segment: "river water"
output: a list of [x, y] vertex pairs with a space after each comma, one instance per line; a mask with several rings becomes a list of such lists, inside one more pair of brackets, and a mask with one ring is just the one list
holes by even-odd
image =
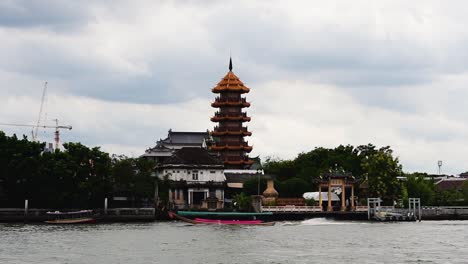
[[16, 263], [98, 263], [102, 264], [115, 263], [135, 264], [144, 263], [349, 263], [468, 263], [468, 221], [429, 221], [405, 223], [378, 223], [339, 221], [320, 219], [312, 219], [300, 222], [279, 222], [274, 226], [234, 226], [202, 225], [192, 226], [181, 222], [123, 223], [73, 226], [60, 226], [25, 224], [0, 224], [0, 264]]

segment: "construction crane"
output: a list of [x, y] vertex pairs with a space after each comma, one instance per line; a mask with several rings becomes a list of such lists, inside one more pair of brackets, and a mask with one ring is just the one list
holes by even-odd
[[[27, 127], [31, 127], [32, 129], [31, 133], [32, 135], [32, 140], [35, 141], [37, 140], [38, 129], [41, 128], [54, 128], [55, 130], [54, 135], [56, 136], [54, 137], [55, 143], [55, 149], [59, 149], [60, 134], [59, 129], [66, 129], [71, 130], [73, 126], [60, 126], [58, 121], [60, 121], [58, 119], [54, 119], [51, 121], [55, 121], [56, 126], [53, 126], [41, 125], [41, 121], [44, 105], [45, 100], [46, 102], [47, 86], [48, 82], [45, 82], [42, 94], [39, 112], [37, 121], [36, 125], [23, 124], [5, 123], [0, 123], [0, 125], [11, 126]], [[46, 112], [44, 119], [44, 123], [47, 118], [47, 114]]]
[[47, 87], [48, 82], [45, 82], [44, 85], [41, 101], [38, 118], [37, 123], [35, 127], [32, 132], [32, 140], [35, 141], [37, 137], [38, 129], [40, 126], [41, 116], [42, 118], [43, 107], [46, 95]]
[[[0, 123], [0, 125], [7, 126], [29, 127], [33, 128], [32, 129], [37, 131], [37, 127], [44, 128], [54, 128], [55, 130], [54, 135], [56, 136], [54, 137], [55, 143], [55, 149], [58, 149], [59, 147], [60, 136], [59, 129], [66, 129], [71, 130], [72, 128], [72, 126], [66, 125], [59, 125], [58, 120], [59, 119], [55, 119], [52, 121], [55, 121], [56, 125], [54, 126], [42, 125], [36, 126], [38, 125], [21, 124], [7, 123]], [[34, 139], [35, 140], [38, 138]]]

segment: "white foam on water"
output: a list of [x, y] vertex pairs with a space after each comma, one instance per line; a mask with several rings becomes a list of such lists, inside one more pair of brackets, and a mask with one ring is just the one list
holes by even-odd
[[324, 218], [315, 218], [311, 219], [305, 220], [299, 223], [302, 225], [344, 225], [355, 224], [359, 224], [358, 222], [346, 221], [340, 221]]
[[284, 226], [293, 226], [301, 224], [299, 223], [301, 222], [289, 221], [285, 221], [281, 222], [277, 222], [276, 226], [277, 225]]

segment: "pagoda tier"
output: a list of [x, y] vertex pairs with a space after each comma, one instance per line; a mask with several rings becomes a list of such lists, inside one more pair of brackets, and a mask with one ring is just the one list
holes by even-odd
[[231, 99], [227, 98], [221, 99], [220, 97], [216, 97], [215, 100], [211, 105], [216, 108], [230, 106], [246, 107], [250, 107], [250, 103], [246, 101], [246, 98], [241, 98], [241, 100], [235, 99]]
[[226, 142], [224, 143], [219, 143], [211, 147], [211, 149], [216, 151], [229, 150], [234, 150], [238, 151], [241, 150], [246, 152], [250, 152], [252, 149], [252, 147], [248, 145], [248, 142]]
[[224, 161], [225, 165], [238, 166], [243, 166], [243, 167], [252, 165], [254, 162], [255, 161], [251, 160], [247, 157], [245, 159], [237, 160], [226, 160]]
[[251, 136], [252, 133], [248, 131], [247, 127], [242, 126], [244, 122], [248, 122], [252, 119], [241, 109], [250, 107], [250, 103], [241, 95], [250, 91], [239, 79], [232, 71], [231, 61], [229, 71], [225, 76], [211, 91], [219, 95], [211, 105], [215, 108], [220, 108], [211, 119], [211, 121], [219, 123], [211, 133], [214, 139], [214, 143], [210, 146], [210, 150], [218, 152], [224, 162], [226, 168], [231, 169], [244, 169], [249, 167], [254, 162], [248, 158], [247, 153], [251, 153], [252, 149], [244, 139], [245, 136]]
[[252, 134], [252, 133], [248, 131], [247, 127], [233, 128], [226, 127], [222, 128], [216, 126], [211, 134], [214, 136], [222, 136], [226, 135], [233, 136], [241, 135], [246, 136], [251, 136]]
[[246, 112], [232, 113], [227, 112], [229, 113], [216, 112], [214, 117], [211, 118], [211, 121], [215, 122], [230, 121], [236, 121], [247, 122], [251, 121], [251, 118], [247, 116]]

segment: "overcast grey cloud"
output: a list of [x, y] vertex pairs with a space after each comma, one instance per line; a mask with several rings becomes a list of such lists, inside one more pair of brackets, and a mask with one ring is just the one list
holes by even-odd
[[[110, 152], [139, 155], [172, 128], [176, 130], [204, 130], [213, 128], [209, 118], [215, 110], [210, 107], [211, 89], [226, 72], [229, 53], [233, 55], [235, 72], [252, 90], [247, 96], [253, 102], [249, 111], [253, 118], [249, 126], [254, 133], [250, 141], [254, 146], [254, 155], [272, 155], [289, 158], [318, 146], [334, 147], [339, 144], [365, 144], [392, 145], [407, 171], [436, 172], [437, 160], [444, 160], [444, 172], [458, 173], [468, 170], [465, 158], [468, 154], [468, 115], [464, 105], [468, 94], [468, 33], [465, 1], [364, 1], [233, 1], [1, 1], [0, 6], [0, 122], [31, 123], [36, 121], [43, 81], [49, 82], [46, 110], [49, 119], [56, 118], [74, 126], [74, 130], [63, 133], [63, 139], [99, 146]], [[1, 127], [9, 133], [29, 133], [24, 129]], [[43, 131], [40, 138], [50, 141], [53, 137], [50, 131]]]
[[88, 21], [92, 19], [92, 15], [87, 8], [89, 1], [75, 1], [45, 0], [37, 1], [31, 0], [4, 0], [0, 2], [0, 25], [13, 28], [23, 28], [30, 27], [34, 28], [43, 27], [56, 30], [67, 31], [75, 29], [84, 26]]

